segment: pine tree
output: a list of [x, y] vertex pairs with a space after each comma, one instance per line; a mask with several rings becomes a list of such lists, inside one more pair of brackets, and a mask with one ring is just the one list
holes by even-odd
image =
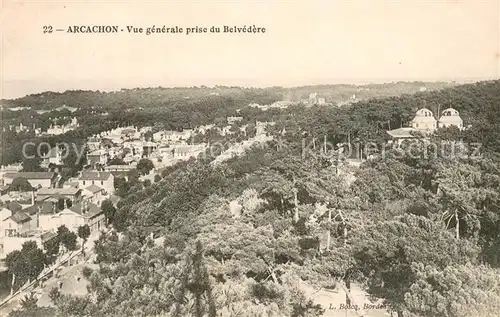
[[[203, 248], [201, 242], [197, 240], [196, 247], [196, 251], [186, 259], [186, 265], [183, 276], [181, 290], [180, 298], [184, 299], [189, 291], [194, 297], [194, 316], [199, 317], [206, 316], [207, 312], [209, 317], [216, 317], [216, 307], [213, 299], [208, 270], [207, 269], [203, 262]], [[176, 310], [173, 316], [182, 316], [182, 305], [187, 303], [177, 303]]]

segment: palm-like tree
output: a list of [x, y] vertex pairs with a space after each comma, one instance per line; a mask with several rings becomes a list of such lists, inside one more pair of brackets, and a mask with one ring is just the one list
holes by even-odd
[[455, 224], [455, 234], [457, 241], [460, 237], [460, 221], [464, 221], [468, 222], [476, 217], [476, 213], [475, 202], [475, 198], [482, 189], [476, 185], [481, 177], [480, 171], [465, 164], [456, 163], [452, 165], [444, 167], [438, 174], [438, 194], [440, 203], [443, 208], [442, 219], [446, 224], [447, 230], [453, 220]]
[[448, 194], [445, 190], [441, 189], [442, 193], [441, 201], [443, 204], [445, 209], [442, 215], [442, 219], [446, 224], [446, 229], [449, 229], [452, 219], [455, 223], [455, 234], [457, 241], [460, 237], [460, 221], [469, 221], [473, 218], [473, 214], [469, 211], [467, 207], [457, 202], [455, 198], [452, 194]]
[[[347, 230], [349, 221], [347, 216], [345, 213], [346, 207], [344, 202], [344, 198], [348, 193], [348, 184], [346, 184], [345, 180], [338, 176], [336, 172], [332, 169], [331, 173], [328, 173], [328, 168], [320, 175], [312, 175], [304, 181], [309, 194], [314, 197], [319, 201], [326, 204], [328, 209], [328, 225], [330, 226], [332, 221], [340, 220], [342, 222], [344, 246], [347, 242]], [[326, 250], [330, 250], [331, 232], [330, 228], [327, 229], [327, 241]], [[336, 212], [335, 213], [332, 218], [332, 212]]]
[[32, 291], [29, 295], [25, 295], [23, 299], [21, 299], [20, 304], [23, 309], [23, 310], [28, 311], [36, 309], [38, 307], [37, 304], [38, 300], [33, 292]]

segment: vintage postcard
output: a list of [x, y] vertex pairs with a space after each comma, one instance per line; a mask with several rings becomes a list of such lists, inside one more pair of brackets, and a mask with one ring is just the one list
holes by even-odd
[[2, 0], [0, 20], [0, 317], [353, 317], [500, 317], [500, 0], [318, 0], [242, 1]]

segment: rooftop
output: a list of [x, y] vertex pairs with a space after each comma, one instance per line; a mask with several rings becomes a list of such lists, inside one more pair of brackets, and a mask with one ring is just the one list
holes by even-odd
[[28, 207], [27, 207], [22, 210], [22, 212], [23, 212], [31, 216], [32, 215], [36, 214], [37, 213], [39, 209], [38, 205], [33, 205]]
[[18, 204], [20, 203], [13, 201], [15, 202], [11, 202], [7, 204], [6, 208], [12, 211], [12, 212], [16, 212], [22, 210], [22, 208], [21, 204]]
[[122, 130], [121, 133], [124, 134], [135, 133], [135, 129], [131, 128], [126, 128]]
[[52, 194], [43, 196], [38, 196], [36, 200], [37, 201], [52, 201], [56, 202], [60, 200], [61, 199], [67, 199], [68, 197], [68, 196], [57, 193]]
[[52, 179], [56, 173], [52, 172], [18, 172], [16, 173], [7, 173], [3, 176], [6, 178], [11, 178], [13, 179], [19, 177], [23, 177], [27, 179]]
[[100, 207], [92, 203], [86, 202], [81, 202], [77, 204], [68, 209], [78, 214], [83, 215], [88, 218], [91, 218], [101, 213], [102, 213], [102, 211]]
[[121, 170], [132, 170], [136, 168], [135, 166], [126, 164], [128, 165], [109, 165], [104, 168], [107, 170], [112, 170], [116, 169]]
[[387, 132], [391, 137], [398, 138], [412, 138], [415, 136], [411, 133], [417, 130], [410, 127], [403, 127], [405, 128], [400, 128], [388, 131]]
[[77, 188], [40, 188], [37, 193], [37, 195], [56, 195], [54, 194], [73, 196], [77, 194], [81, 190]]
[[87, 190], [93, 193], [94, 194], [98, 192], [100, 192], [104, 189], [96, 185], [91, 185], [87, 187], [86, 186], [86, 190]]
[[191, 130], [178, 131], [174, 131], [170, 130], [168, 131], [164, 131], [164, 135], [177, 135], [182, 136], [191, 132]]
[[56, 204], [54, 203], [48, 202], [44, 202], [40, 204], [39, 203], [40, 209], [40, 214], [53, 214], [57, 211]]
[[15, 213], [9, 218], [12, 219], [14, 222], [19, 223], [23, 223], [31, 220], [31, 217], [27, 214], [22, 211], [19, 211]]
[[75, 187], [75, 188], [79, 186], [77, 185], [79, 185], [77, 181], [67, 181], [69, 182], [65, 182], [64, 185], [65, 186]]
[[37, 213], [38, 212], [40, 212], [40, 214], [51, 214], [55, 213], [56, 209], [55, 207], [55, 203], [47, 202], [43, 201], [45, 202], [39, 202], [34, 205], [27, 207], [21, 211], [29, 215], [33, 215]]
[[54, 238], [57, 237], [57, 233], [49, 231], [47, 232], [42, 233], [40, 237], [41, 237], [42, 242], [45, 242]]
[[178, 146], [174, 148], [173, 149], [174, 153], [181, 152], [185, 153], [189, 152], [193, 152], [197, 150], [199, 148], [191, 146], [187, 145], [188, 146]]
[[101, 149], [99, 149], [87, 154], [87, 156], [97, 156], [106, 155], [106, 151]]
[[111, 174], [110, 172], [90, 171], [86, 172], [83, 172], [80, 178], [78, 179], [83, 180], [106, 180], [110, 178]]

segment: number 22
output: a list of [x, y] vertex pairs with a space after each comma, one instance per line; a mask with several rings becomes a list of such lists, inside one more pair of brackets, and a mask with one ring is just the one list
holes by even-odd
[[43, 26], [43, 31], [44, 35], [46, 33], [52, 33], [53, 31], [53, 27], [51, 26]]

